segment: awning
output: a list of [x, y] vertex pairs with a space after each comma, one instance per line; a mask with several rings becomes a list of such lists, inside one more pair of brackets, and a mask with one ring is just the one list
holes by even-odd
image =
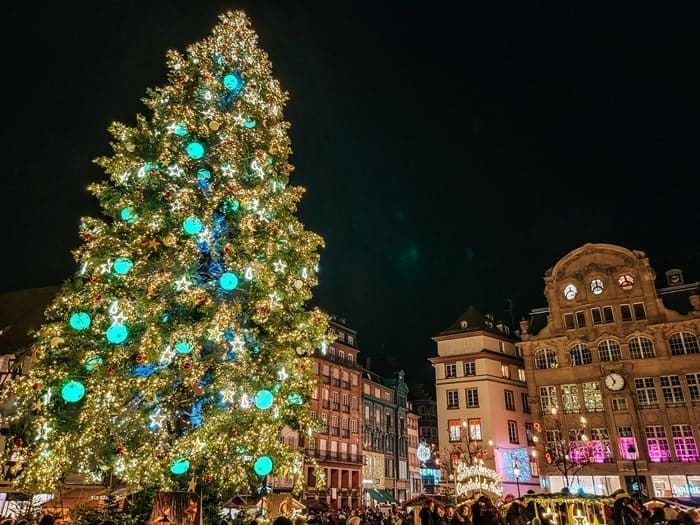
[[383, 496], [380, 491], [381, 490], [371, 488], [370, 489], [366, 489], [371, 498], [377, 502], [377, 503], [381, 503], [385, 502], [385, 500]]
[[395, 500], [391, 494], [391, 493], [383, 489], [366, 489], [370, 496], [378, 503], [395, 503]]
[[386, 503], [392, 503], [390, 504], [396, 503], [396, 501], [393, 496], [390, 492], [384, 489], [379, 489], [378, 491], [380, 492]]

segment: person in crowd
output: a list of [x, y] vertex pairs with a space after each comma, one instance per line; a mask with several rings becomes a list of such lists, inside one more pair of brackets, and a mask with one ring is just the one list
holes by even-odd
[[642, 513], [634, 506], [630, 496], [625, 492], [620, 492], [615, 497], [613, 508], [613, 519], [616, 525], [639, 525], [642, 518]]
[[424, 504], [419, 513], [420, 525], [435, 525], [434, 522], [433, 514], [435, 503], [431, 500], [427, 500]]
[[448, 525], [448, 521], [445, 514], [445, 507], [441, 504], [438, 503], [435, 507], [435, 510], [433, 518], [434, 522], [434, 525]]

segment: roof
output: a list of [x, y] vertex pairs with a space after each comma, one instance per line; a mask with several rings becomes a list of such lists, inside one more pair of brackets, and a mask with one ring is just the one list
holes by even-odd
[[480, 331], [486, 331], [514, 341], [517, 340], [510, 326], [506, 323], [502, 321], [498, 321], [490, 314], [484, 314], [473, 306], [469, 306], [447, 329], [439, 333], [437, 337], [448, 335]]

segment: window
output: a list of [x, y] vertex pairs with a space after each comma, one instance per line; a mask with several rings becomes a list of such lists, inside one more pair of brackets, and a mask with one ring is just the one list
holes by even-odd
[[519, 440], [517, 422], [509, 419], [507, 423], [508, 427], [509, 442], [512, 444], [518, 444]]
[[332, 402], [336, 405], [340, 404], [339, 403], [339, 394], [337, 391], [333, 391], [332, 394]]
[[524, 392], [522, 393], [521, 394], [521, 400], [523, 407], [523, 412], [528, 414], [531, 413], [531, 408], [529, 403], [528, 394]]
[[618, 284], [620, 288], [626, 291], [631, 290], [634, 285], [634, 279], [631, 275], [627, 274], [622, 274], [618, 279]]
[[557, 368], [558, 364], [557, 355], [554, 349], [546, 348], [539, 350], [535, 353], [535, 369]]
[[447, 409], [454, 409], [459, 408], [459, 399], [457, 390], [450, 390], [446, 392], [447, 396]]
[[480, 419], [468, 419], [469, 433], [469, 439], [472, 441], [481, 441], [482, 439], [481, 424]]
[[660, 376], [660, 381], [664, 402], [667, 406], [680, 405], [684, 405], [684, 397], [680, 381], [680, 377], [676, 375], [669, 375], [667, 376]]
[[647, 426], [645, 429], [646, 442], [650, 460], [652, 462], [663, 462], [671, 460], [670, 447], [666, 437], [665, 428], [662, 426]]
[[584, 404], [586, 412], [602, 412], [604, 407], [600, 383], [598, 382], [586, 382], [582, 384]]
[[564, 413], [576, 413], [580, 412], [580, 404], [578, 392], [578, 386], [575, 384], [565, 384], [561, 385], [562, 405]]
[[350, 421], [351, 427], [351, 432], [356, 434], [359, 433], [358, 419], [353, 419]]
[[632, 313], [631, 308], [629, 304], [621, 304], [620, 307], [621, 318], [623, 322], [628, 322], [632, 321]]
[[575, 297], [577, 293], [577, 287], [572, 284], [568, 284], [564, 289], [564, 295], [567, 300], [573, 300]]
[[539, 389], [540, 397], [540, 401], [541, 409], [543, 413], [550, 413], [552, 408], [558, 408], [557, 398], [556, 393], [556, 386], [541, 386]]
[[632, 432], [632, 428], [629, 426], [622, 426], [617, 428], [619, 438], [618, 439], [618, 444], [620, 457], [627, 460], [631, 459], [629, 449], [630, 445], [634, 446], [637, 451], [640, 451]]
[[615, 411], [620, 411], [627, 410], [627, 402], [626, 398], [613, 398], [612, 401], [612, 409]]
[[460, 442], [462, 437], [462, 424], [461, 420], [448, 420], [449, 438], [449, 442]]
[[672, 335], [669, 340], [669, 347], [670, 345], [672, 355], [696, 354], [700, 353], [700, 349], [698, 345], [698, 339], [693, 333], [687, 332], [680, 332]]
[[600, 307], [596, 307], [591, 309], [591, 315], [592, 321], [594, 325], [598, 325], [603, 323], [602, 315]]
[[469, 388], [465, 390], [466, 394], [466, 402], [467, 408], [475, 408], [479, 407], [479, 397], [478, 388]]
[[566, 313], [568, 314], [564, 314], [564, 323], [565, 327], [567, 330], [571, 330], [575, 328], [574, 315], [571, 313]]
[[693, 373], [685, 375], [691, 400], [695, 403], [700, 402], [700, 373]]
[[646, 377], [644, 378], [635, 378], [634, 382], [636, 390], [637, 398], [640, 408], [658, 408], [658, 401], [657, 394], [654, 387], [654, 377]]
[[450, 364], [445, 364], [445, 377], [448, 378], [453, 378], [457, 376], [456, 371], [456, 364], [452, 363]]
[[475, 376], [476, 374], [476, 364], [474, 361], [464, 362], [464, 375], [467, 376]]
[[316, 420], [317, 419], [317, 415], [316, 411], [312, 410], [309, 413], [310, 417], [312, 420]]
[[600, 342], [598, 346], [599, 356], [601, 362], [610, 362], [617, 361], [621, 360], [621, 352], [619, 343], [613, 339], [607, 339]]
[[635, 320], [639, 321], [640, 320], [645, 320], [646, 318], [645, 308], [643, 303], [635, 303], [631, 306], [633, 306], [633, 311]]
[[642, 336], [632, 338], [628, 341], [630, 353], [630, 357], [633, 359], [646, 359], [655, 357], [655, 352], [653, 343], [650, 338]]
[[518, 380], [523, 383], [526, 382], [526, 373], [524, 369], [520, 368], [518, 368]]
[[505, 406], [506, 410], [514, 411], [515, 409], [515, 399], [514, 392], [510, 390], [506, 390], [504, 391], [505, 399]]
[[510, 370], [510, 366], [505, 364], [504, 364], [502, 365], [501, 366], [501, 373], [503, 378], [510, 379], [511, 377]]
[[585, 315], [584, 311], [578, 311], [576, 312], [575, 312], [577, 328], [582, 328], [586, 326]]
[[352, 396], [351, 401], [351, 408], [354, 410], [358, 409], [358, 400], [357, 396]]
[[328, 416], [327, 413], [321, 413], [321, 420], [324, 424], [328, 424], [327, 423]]
[[694, 462], [699, 460], [698, 451], [696, 443], [692, 433], [691, 426], [687, 424], [679, 424], [677, 425], [672, 425], [672, 432], [674, 448], [677, 460], [681, 462]]
[[610, 463], [613, 461], [612, 452], [612, 448], [607, 428], [591, 428], [590, 444], [584, 442], [584, 446], [588, 449], [589, 461], [592, 461], [596, 463]]
[[613, 323], [614, 321], [613, 308], [612, 306], [604, 306], [603, 309], [603, 315], [604, 321], [607, 325], [607, 323]]
[[527, 444], [530, 446], [534, 446], [536, 442], [535, 441], [534, 439], [536, 434], [535, 433], [534, 424], [532, 423], [526, 422], [525, 425]]
[[603, 294], [604, 284], [602, 280], [597, 278], [598, 279], [593, 279], [590, 284], [590, 288], [593, 293], [593, 294], [598, 295]]
[[576, 345], [570, 349], [570, 361], [573, 366], [583, 365], [592, 363], [592, 357], [590, 349], [585, 344], [581, 343]]
[[345, 352], [341, 350], [338, 351], [338, 356], [341, 361], [345, 359]]

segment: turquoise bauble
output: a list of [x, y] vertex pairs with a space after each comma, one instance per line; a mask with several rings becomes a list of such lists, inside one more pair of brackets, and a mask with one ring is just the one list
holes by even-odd
[[195, 235], [199, 233], [203, 228], [203, 224], [199, 218], [192, 216], [186, 218], [183, 222], [183, 228], [186, 234], [191, 235]]
[[107, 329], [106, 336], [108, 341], [113, 344], [117, 344], [121, 343], [127, 339], [128, 333], [126, 326], [119, 324], [113, 324]]
[[260, 476], [264, 476], [268, 474], [272, 471], [273, 464], [271, 458], [268, 456], [262, 456], [256, 460], [253, 467], [256, 474]]
[[62, 397], [66, 402], [73, 403], [77, 402], [84, 397], [85, 392], [85, 388], [82, 383], [77, 381], [71, 380], [62, 388], [61, 393]]
[[220, 286], [225, 290], [228, 291], [234, 290], [238, 286], [238, 279], [236, 275], [230, 272], [225, 272], [219, 279]]
[[71, 315], [69, 322], [70, 326], [74, 329], [79, 331], [87, 329], [91, 325], [91, 320], [90, 315], [85, 312], [76, 312]]

